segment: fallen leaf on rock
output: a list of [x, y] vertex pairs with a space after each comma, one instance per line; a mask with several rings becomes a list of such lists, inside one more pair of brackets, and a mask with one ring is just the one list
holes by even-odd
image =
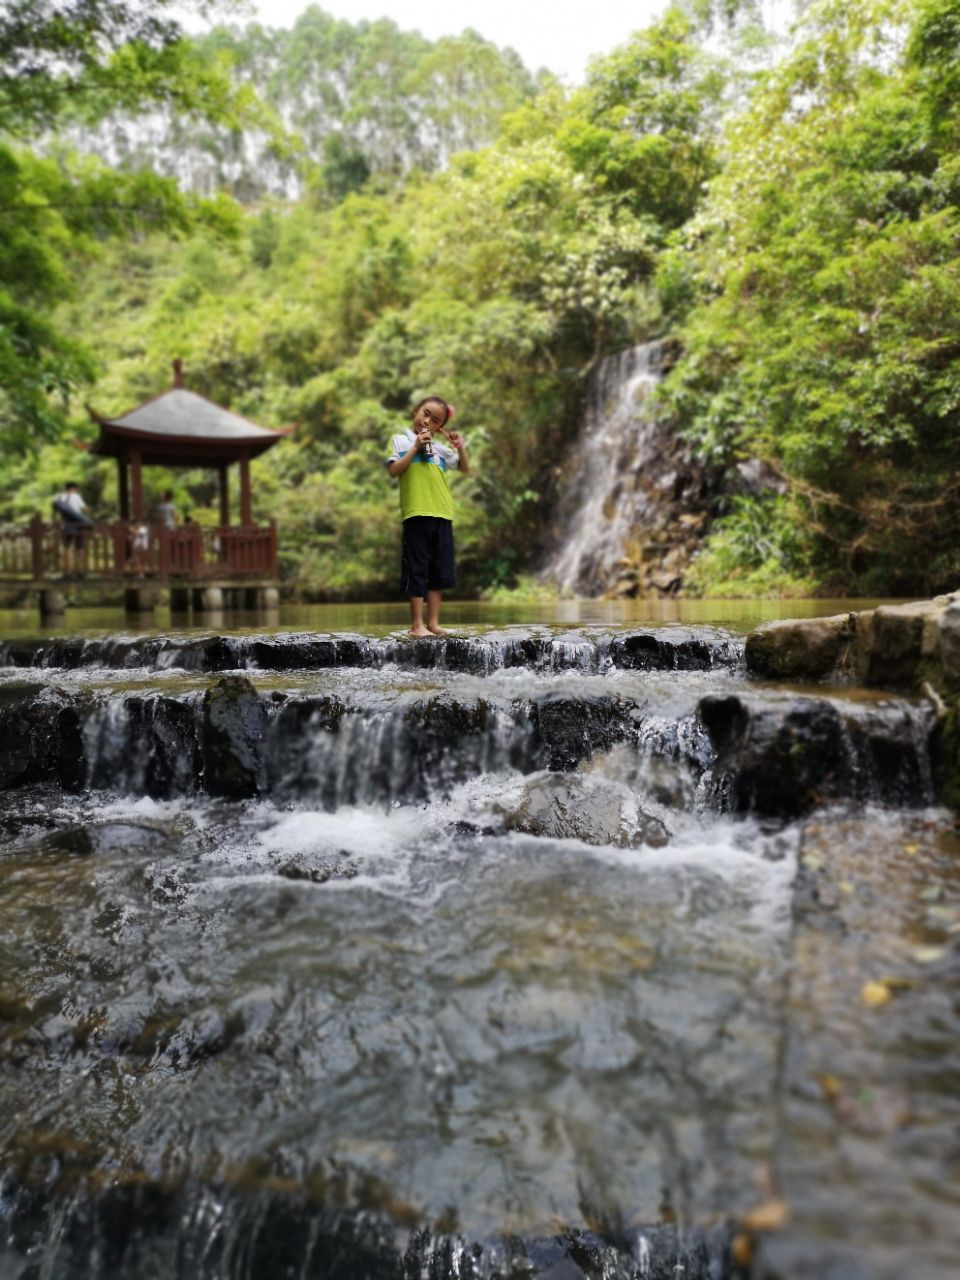
[[789, 1207], [783, 1199], [770, 1199], [744, 1215], [741, 1220], [742, 1227], [749, 1232], [779, 1231], [785, 1225], [789, 1218]]
[[865, 983], [861, 990], [861, 1001], [868, 1006], [876, 1008], [885, 1005], [892, 998], [893, 992], [889, 984], [885, 981], [872, 980]]
[[837, 1077], [827, 1074], [821, 1074], [817, 1078], [825, 1098], [829, 1101], [834, 1101], [840, 1094], [842, 1087], [841, 1081]]
[[915, 855], [919, 852], [920, 846], [914, 843], [903, 845], [904, 852], [910, 855]]
[[754, 1246], [752, 1238], [748, 1234], [740, 1233], [731, 1239], [730, 1251], [733, 1262], [739, 1267], [746, 1269], [752, 1265], [754, 1256]]
[[945, 948], [941, 947], [928, 946], [924, 947], [915, 948], [911, 954], [913, 959], [917, 962], [923, 964], [931, 964], [941, 960], [946, 953]]

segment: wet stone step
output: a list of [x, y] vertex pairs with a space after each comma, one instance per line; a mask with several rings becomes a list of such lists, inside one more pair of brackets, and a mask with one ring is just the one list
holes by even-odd
[[[489, 698], [449, 692], [387, 689], [316, 695], [258, 690], [247, 677], [226, 674], [204, 690], [187, 693], [71, 691], [52, 685], [8, 684], [0, 690], [0, 788], [52, 781], [73, 792], [86, 787], [160, 798], [199, 792], [226, 798], [313, 796], [331, 810], [342, 804], [399, 804], [452, 795], [464, 783], [483, 774], [574, 771], [618, 748], [628, 753], [628, 785], [676, 806], [704, 805], [723, 811], [789, 818], [836, 800], [925, 806], [935, 798], [929, 750], [934, 715], [928, 705], [901, 698], [867, 702], [764, 692], [693, 697], [688, 714], [663, 715], [642, 699], [614, 694], [579, 696], [549, 688], [534, 696]], [[666, 781], [648, 768], [652, 761], [668, 766]]]
[[700, 700], [698, 714], [716, 753], [714, 765], [718, 809], [790, 818], [837, 800], [876, 801], [889, 805], [920, 806], [935, 802], [930, 743], [935, 721], [933, 711], [927, 704], [891, 699], [884, 703], [860, 704], [803, 696], [771, 698], [760, 695], [707, 696]]
[[0, 667], [68, 669], [95, 667], [118, 669], [181, 669], [200, 672], [220, 672], [245, 669], [287, 671], [332, 668], [380, 668], [393, 664], [403, 667], [484, 673], [505, 668], [523, 667], [535, 671], [581, 670], [595, 672], [613, 668], [630, 670], [699, 671], [736, 668], [742, 661], [743, 641], [714, 628], [669, 626], [613, 633], [554, 633], [544, 629], [515, 628], [478, 636], [414, 640], [401, 635], [381, 639], [349, 634], [277, 633], [244, 636], [71, 638], [14, 642], [0, 645]]
[[51, 686], [5, 687], [0, 698], [0, 788], [54, 781], [69, 790], [92, 788], [162, 797], [200, 792], [233, 799], [265, 794], [320, 795], [331, 808], [343, 803], [410, 801], [445, 793], [479, 773], [573, 769], [596, 753], [627, 742], [686, 756], [699, 772], [709, 759], [704, 733], [695, 729], [684, 734], [680, 723], [648, 726], [640, 703], [623, 697], [570, 697], [551, 692], [538, 699], [459, 699], [446, 694], [303, 696], [259, 693], [245, 676], [224, 676], [204, 692], [184, 695], [75, 693]]
[[[503, 1276], [541, 1277], [548, 1280], [710, 1280], [732, 1274], [730, 1227], [681, 1229], [674, 1225], [614, 1226], [615, 1241], [584, 1229], [559, 1229], [547, 1238], [513, 1236], [471, 1240], [413, 1221], [401, 1226], [388, 1215], [394, 1204], [389, 1187], [370, 1187], [370, 1196], [379, 1200], [372, 1209], [352, 1212], [317, 1206], [308, 1195], [286, 1186], [281, 1178], [248, 1179], [245, 1187], [191, 1183], [176, 1187], [139, 1177], [128, 1185], [119, 1178], [103, 1189], [88, 1188], [65, 1196], [10, 1179], [5, 1191], [9, 1235], [5, 1251], [13, 1258], [27, 1253], [40, 1228], [49, 1245], [44, 1251], [45, 1274], [83, 1275], [90, 1280], [120, 1280], [148, 1274], [182, 1276], [184, 1258], [191, 1259], [194, 1280], [218, 1280], [231, 1271], [232, 1258], [244, 1258], [243, 1274], [256, 1277], [302, 1276], [311, 1280], [408, 1280], [412, 1275], [437, 1280], [502, 1280]], [[211, 1236], [211, 1221], [221, 1228]]]

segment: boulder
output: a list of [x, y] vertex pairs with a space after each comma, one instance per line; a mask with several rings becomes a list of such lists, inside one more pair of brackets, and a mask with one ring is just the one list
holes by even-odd
[[200, 731], [200, 755], [205, 790], [211, 795], [232, 798], [243, 798], [258, 794], [262, 787], [263, 758], [262, 745], [267, 719], [267, 708], [248, 679], [237, 676], [225, 676], [204, 693]]
[[857, 625], [857, 614], [849, 613], [829, 617], [783, 620], [762, 624], [747, 637], [745, 651], [747, 669], [753, 674], [772, 679], [822, 679], [847, 669]]
[[933, 799], [929, 766], [929, 737], [933, 712], [925, 705], [902, 701], [895, 705], [843, 704], [824, 698], [800, 697], [774, 699], [709, 696], [700, 701], [698, 710], [716, 752], [714, 788], [721, 805], [736, 812], [753, 812], [763, 816], [794, 818], [821, 804], [842, 800], [929, 804]]
[[622, 847], [635, 847], [642, 845], [663, 846], [669, 840], [669, 833], [661, 821], [641, 808], [635, 797], [627, 788], [605, 779], [577, 774], [549, 774], [529, 780], [524, 786], [522, 798], [517, 808], [506, 817], [506, 826], [517, 831], [550, 838], [573, 838], [592, 845], [611, 844]]
[[708, 628], [663, 627], [614, 636], [610, 643], [610, 658], [619, 669], [658, 670], [705, 670], [736, 665], [740, 658], [740, 643]]
[[953, 689], [960, 689], [960, 601], [947, 606], [939, 616], [939, 651], [943, 677], [945, 685]]
[[67, 790], [79, 790], [87, 780], [82, 713], [68, 693], [54, 686], [25, 687], [9, 686], [0, 691], [0, 789], [38, 782], [57, 781]]
[[754, 705], [743, 698], [710, 696], [701, 700], [698, 710], [717, 753], [716, 770], [718, 784], [728, 807], [737, 812], [751, 811], [766, 816], [795, 817], [808, 811], [822, 801], [843, 793], [839, 783], [845, 767], [843, 724], [833, 705], [820, 699], [796, 698], [784, 703]]
[[572, 770], [596, 751], [605, 750], [636, 732], [639, 711], [635, 703], [619, 698], [572, 698], [560, 695], [546, 697], [532, 704], [529, 716], [536, 729], [536, 749], [544, 763], [553, 771]]
[[297, 881], [307, 881], [317, 884], [324, 884], [334, 880], [347, 880], [355, 878], [359, 872], [357, 864], [350, 859], [346, 851], [341, 851], [339, 855], [333, 856], [321, 854], [299, 855], [284, 862], [277, 868], [277, 874], [286, 879]]
[[937, 600], [877, 607], [862, 631], [857, 648], [857, 674], [865, 684], [905, 688], [916, 687], [925, 677], [925, 668], [935, 661], [939, 653], [940, 621], [945, 605]]

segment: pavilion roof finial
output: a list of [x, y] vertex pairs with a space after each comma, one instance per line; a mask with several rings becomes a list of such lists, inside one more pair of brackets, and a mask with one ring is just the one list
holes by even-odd
[[181, 358], [177, 357], [172, 361], [173, 375], [173, 388], [183, 388], [183, 362]]

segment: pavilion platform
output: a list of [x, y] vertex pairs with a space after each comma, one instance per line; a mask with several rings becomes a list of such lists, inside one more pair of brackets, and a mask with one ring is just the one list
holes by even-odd
[[120, 520], [102, 523], [65, 535], [62, 524], [45, 521], [37, 514], [25, 527], [0, 529], [0, 590], [29, 589], [36, 597], [43, 621], [63, 615], [70, 590], [122, 588], [124, 607], [131, 614], [151, 613], [161, 589], [169, 591], [170, 607], [176, 612], [216, 612], [225, 608], [272, 609], [279, 601], [276, 524], [204, 528], [191, 522], [172, 529]]

